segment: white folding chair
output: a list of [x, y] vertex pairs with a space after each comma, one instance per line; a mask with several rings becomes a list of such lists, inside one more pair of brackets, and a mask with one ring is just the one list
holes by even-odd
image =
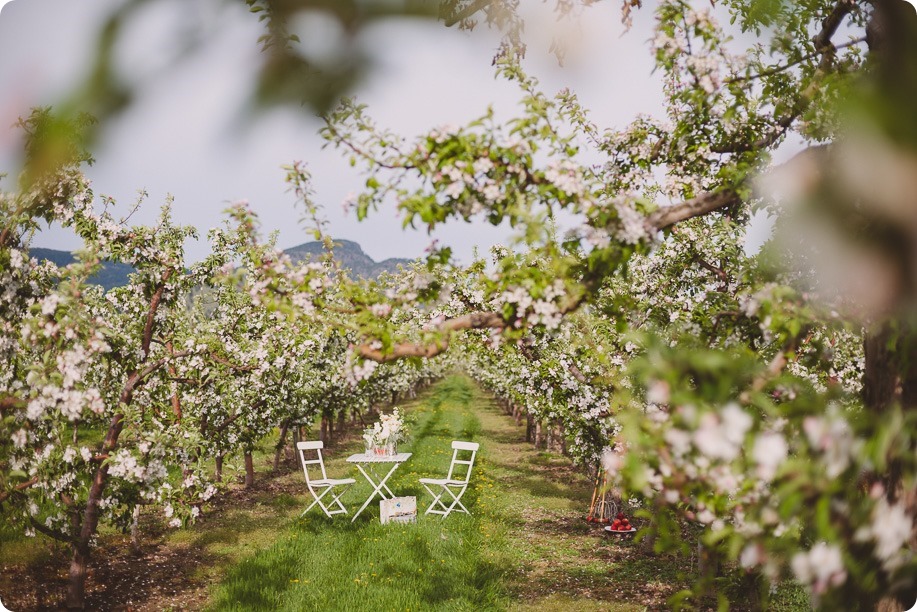
[[[452, 442], [453, 455], [448, 474], [445, 479], [421, 478], [419, 481], [434, 498], [424, 514], [441, 514], [445, 519], [453, 510], [470, 514], [466, 507], [460, 501], [466, 490], [469, 482], [476, 454], [479, 448], [479, 443], [457, 441]], [[456, 467], [461, 465], [468, 466], [463, 478], [456, 475]], [[460, 451], [471, 453], [469, 459], [462, 460], [458, 459]], [[447, 493], [453, 498], [448, 506], [441, 499]], [[436, 492], [429, 486], [439, 487]]]
[[[317, 504], [330, 517], [335, 514], [348, 513], [339, 499], [351, 485], [356, 482], [354, 478], [335, 479], [328, 478], [324, 464], [322, 454], [324, 443], [320, 441], [305, 441], [296, 443], [308, 488], [315, 500], [300, 516], [303, 516]], [[311, 479], [309, 473], [309, 466], [319, 464], [321, 472], [321, 479]], [[317, 459], [306, 460], [305, 451], [316, 450]], [[331, 502], [326, 506], [322, 501], [323, 497], [331, 492]], [[336, 495], [332, 492], [334, 487], [348, 485]]]

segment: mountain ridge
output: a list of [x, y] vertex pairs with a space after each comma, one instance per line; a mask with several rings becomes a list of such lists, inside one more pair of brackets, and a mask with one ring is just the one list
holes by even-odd
[[[342, 239], [333, 239], [333, 251], [335, 259], [341, 263], [342, 267], [349, 269], [354, 276], [366, 279], [374, 279], [384, 272], [392, 273], [397, 271], [399, 266], [408, 264], [411, 260], [403, 258], [390, 258], [377, 262], [367, 255], [359, 244], [353, 241]], [[322, 242], [316, 241], [311, 241], [283, 250], [295, 261], [301, 261], [316, 258], [324, 253], [324, 246]]]
[[[403, 258], [390, 258], [377, 262], [367, 255], [359, 244], [353, 241], [341, 239], [334, 239], [334, 255], [336, 260], [340, 262], [342, 267], [349, 269], [354, 276], [366, 279], [374, 279], [384, 272], [396, 272], [399, 266], [408, 264], [411, 260]], [[128, 275], [134, 271], [133, 267], [124, 263], [105, 261], [98, 272], [89, 279], [90, 283], [100, 285], [106, 290], [128, 284]], [[29, 248], [29, 255], [39, 260], [48, 260], [60, 267], [73, 263], [76, 259], [72, 252], [42, 247]], [[284, 250], [295, 262], [316, 258], [324, 252], [324, 245], [318, 241], [310, 241]]]

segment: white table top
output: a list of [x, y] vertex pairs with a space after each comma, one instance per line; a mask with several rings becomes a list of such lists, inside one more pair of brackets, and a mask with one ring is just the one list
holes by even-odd
[[399, 463], [407, 461], [412, 455], [412, 453], [397, 453], [399, 454], [389, 456], [361, 453], [352, 455], [346, 459], [347, 462], [354, 463]]

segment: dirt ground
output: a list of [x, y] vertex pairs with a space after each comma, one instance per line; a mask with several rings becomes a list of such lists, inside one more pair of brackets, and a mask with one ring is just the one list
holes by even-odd
[[[86, 589], [87, 609], [105, 611], [197, 610], [206, 606], [215, 569], [224, 561], [191, 542], [175, 542], [168, 537], [158, 516], [141, 516], [142, 543], [138, 551], [131, 545], [128, 537], [120, 534], [107, 534], [100, 537], [100, 546], [94, 550]], [[0, 601], [12, 612], [64, 609], [70, 553], [62, 545], [36, 537], [34, 546], [43, 548], [29, 564], [9, 564], [0, 559]], [[291, 463], [276, 473], [258, 473], [255, 488], [248, 490], [236, 485], [218, 497], [207, 514], [192, 528], [194, 532], [203, 533], [214, 527], [223, 528], [230, 519], [228, 510], [270, 508], [262, 503], [280, 495], [302, 495], [302, 487], [295, 477], [299, 475]]]

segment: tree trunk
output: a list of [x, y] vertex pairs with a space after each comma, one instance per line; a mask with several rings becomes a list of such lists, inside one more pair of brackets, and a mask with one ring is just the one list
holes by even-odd
[[556, 438], [558, 447], [557, 451], [562, 455], [567, 456], [567, 449], [566, 436], [564, 428], [562, 422], [558, 421], [556, 425]]
[[[873, 332], [867, 332], [864, 342], [865, 366], [863, 392], [864, 403], [867, 408], [878, 415], [884, 414], [891, 406], [898, 404], [905, 410], [913, 410], [917, 403], [917, 336], [902, 321], [896, 327], [888, 322]], [[901, 483], [901, 475], [902, 467], [899, 462], [892, 462], [886, 473], [878, 476], [885, 488], [889, 502], [895, 502], [909, 493], [902, 490]]]
[[540, 420], [535, 421], [534, 436], [534, 446], [539, 449], [543, 448], [544, 440], [542, 421]]
[[215, 481], [219, 483], [222, 482], [224, 455], [223, 453], [218, 453], [215, 458]]
[[139, 504], [134, 507], [131, 526], [131, 545], [135, 552], [139, 552], [140, 548], [140, 542], [139, 519], [141, 507]]
[[716, 586], [715, 578], [719, 575], [720, 567], [720, 561], [717, 551], [706, 547], [702, 544], [700, 536], [698, 538], [697, 544], [698, 566], [698, 572], [703, 582], [703, 592], [700, 594], [702, 598], [710, 598], [715, 600], [716, 596]]
[[534, 443], [534, 419], [530, 414], [526, 414], [526, 443]]
[[[912, 153], [914, 126], [913, 102], [917, 90], [917, 24], [912, 7], [896, 0], [871, 0], [874, 9], [866, 28], [870, 62], [873, 66], [872, 76], [882, 103], [882, 113], [875, 113], [886, 136], [899, 147], [906, 142]], [[868, 331], [864, 341], [865, 363], [863, 398], [865, 406], [881, 418], [892, 405], [899, 404], [904, 411], [913, 411], [917, 405], [917, 334], [909, 321], [914, 321], [907, 313]], [[911, 314], [917, 292], [914, 253], [915, 248], [912, 230], [902, 230], [900, 242], [889, 244], [887, 237], [883, 237], [891, 264], [887, 266], [898, 286], [897, 307]], [[882, 482], [889, 502], [900, 501], [911, 514], [917, 512], [917, 491], [904, 489], [902, 485], [902, 466], [896, 462], [890, 464], [884, 474], [873, 475], [874, 481]], [[911, 606], [917, 597], [917, 590], [911, 581], [897, 587], [878, 603], [876, 610], [892, 610]], [[906, 206], [908, 189], [902, 187], [900, 204]], [[912, 529], [909, 542], [912, 547], [917, 543], [917, 533]], [[883, 222], [898, 223], [885, 216]], [[910, 451], [914, 453], [914, 443], [912, 439]]]
[[[72, 547], [73, 553], [69, 573], [69, 580], [67, 600], [67, 608], [80, 609], [85, 608], [85, 585], [89, 566], [91, 549], [90, 545], [93, 537], [96, 533], [100, 516], [99, 506], [107, 482], [108, 464], [104, 464], [96, 470], [89, 492], [80, 531]], [[123, 426], [123, 416], [119, 414], [113, 420], [103, 446], [106, 450], [114, 448]]]
[[85, 609], [85, 582], [88, 570], [89, 560], [89, 551], [88, 546], [84, 546], [80, 544], [73, 545], [73, 553], [69, 573], [69, 581], [67, 597], [67, 609]]
[[[905, 322], [899, 320], [896, 325], [887, 322], [877, 329], [867, 333], [864, 340], [865, 365], [863, 391], [864, 406], [880, 416], [897, 403], [906, 411], [914, 410], [917, 405], [917, 336]], [[884, 474], [872, 474], [872, 482], [882, 483], [888, 503], [901, 502], [912, 516], [917, 513], [917, 491], [905, 489], [902, 483], [903, 467], [899, 461], [892, 461]], [[912, 586], [880, 600], [875, 609], [890, 612], [902, 610], [917, 598], [917, 588]], [[911, 530], [910, 546], [917, 546], [917, 531]]]
[[640, 542], [642, 550], [647, 554], [654, 555], [655, 551], [656, 536], [654, 532], [644, 537]]
[[245, 476], [244, 485], [246, 489], [254, 487], [254, 471], [252, 454], [250, 450], [246, 450], [244, 454], [245, 472]]
[[327, 416], [323, 415], [321, 419], [320, 430], [320, 441], [324, 442], [326, 445], [330, 444], [331, 440], [330, 422]]
[[289, 421], [284, 421], [280, 430], [279, 439], [275, 448], [275, 453], [273, 466], [273, 470], [276, 471], [279, 469], [281, 456], [286, 445], [285, 442], [289, 425]]

